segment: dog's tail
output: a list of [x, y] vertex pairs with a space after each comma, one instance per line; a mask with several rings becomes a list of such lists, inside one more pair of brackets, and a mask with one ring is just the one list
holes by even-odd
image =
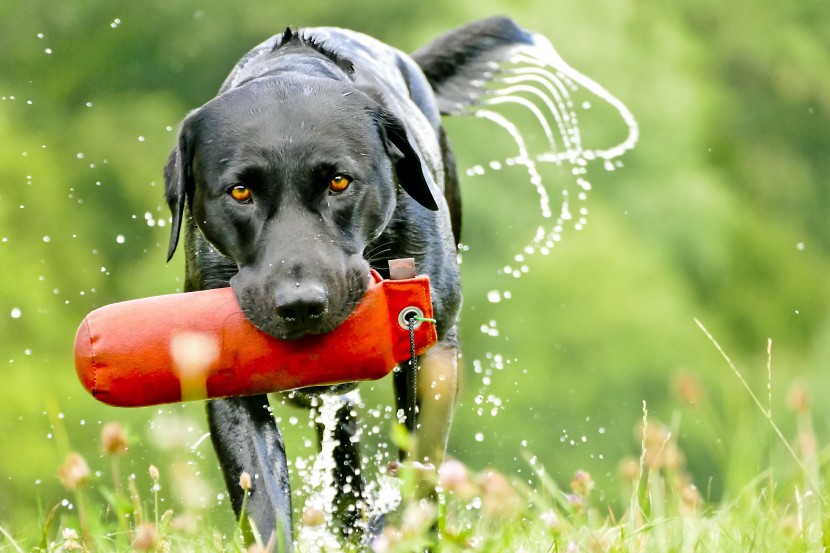
[[531, 47], [536, 44], [534, 35], [523, 29], [507, 17], [497, 16], [474, 22], [451, 31], [445, 34], [413, 53], [412, 57], [422, 69], [435, 93], [440, 111], [444, 115], [458, 114], [466, 107], [477, 104], [488, 83], [492, 80], [502, 64], [509, 63], [523, 47]]

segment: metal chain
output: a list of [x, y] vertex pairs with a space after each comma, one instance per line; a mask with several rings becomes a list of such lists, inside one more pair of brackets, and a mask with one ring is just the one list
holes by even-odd
[[407, 374], [407, 385], [409, 391], [406, 415], [406, 427], [410, 433], [414, 432], [417, 407], [417, 379], [418, 363], [415, 345], [415, 327], [418, 322], [418, 317], [414, 316], [408, 319], [408, 326], [410, 342], [410, 359], [409, 361], [410, 369]]
[[406, 425], [407, 429], [411, 434], [415, 429], [415, 425], [417, 409], [417, 384], [418, 362], [416, 353], [415, 336], [415, 328], [419, 323], [424, 322], [435, 324], [435, 319], [417, 316], [412, 316], [407, 320], [410, 342], [410, 356], [409, 365], [410, 369], [407, 374], [407, 385], [409, 392], [408, 402], [406, 408]]

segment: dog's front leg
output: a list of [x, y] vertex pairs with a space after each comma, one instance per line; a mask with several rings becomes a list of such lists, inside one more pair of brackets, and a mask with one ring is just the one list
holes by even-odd
[[[433, 464], [436, 468], [440, 466], [446, 449], [454, 406], [458, 390], [458, 347], [454, 329], [435, 346], [419, 358], [416, 386], [416, 396], [417, 414], [414, 426], [412, 449], [406, 454], [409, 460]], [[398, 409], [407, 410], [407, 406], [411, 400], [411, 393], [406, 382], [406, 372], [412, 370], [407, 363], [403, 363], [395, 374], [394, 379]]]
[[240, 475], [246, 471], [251, 477], [252, 485], [245, 509], [245, 517], [251, 517], [263, 541], [267, 542], [274, 534], [277, 538], [279, 551], [290, 552], [293, 548], [293, 534], [290, 490], [285, 451], [281, 434], [271, 412], [267, 396], [240, 397], [209, 401], [207, 407], [211, 436], [224, 476], [236, 516], [240, 517], [245, 491], [240, 486]]

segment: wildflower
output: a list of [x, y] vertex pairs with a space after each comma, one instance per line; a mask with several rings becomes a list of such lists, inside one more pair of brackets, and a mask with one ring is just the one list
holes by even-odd
[[153, 465], [150, 465], [149, 470], [149, 474], [151, 478], [154, 482], [158, 481], [160, 477], [160, 475], [159, 471], [157, 467]]
[[584, 507], [584, 498], [576, 494], [566, 494], [565, 498], [568, 504], [573, 510], [577, 511], [581, 511]]
[[101, 444], [103, 452], [107, 455], [111, 456], [120, 454], [124, 452], [128, 449], [128, 444], [125, 432], [120, 423], [116, 422], [109, 422], [102, 428], [101, 435]]
[[149, 523], [145, 523], [138, 526], [135, 534], [135, 538], [132, 544], [133, 549], [137, 551], [151, 551], [156, 549], [159, 541], [158, 534], [154, 525]]
[[672, 438], [672, 434], [666, 426], [658, 424], [650, 424], [646, 427], [644, 436], [645, 446], [644, 464], [649, 468], [653, 470], [662, 468], [671, 469], [677, 469], [681, 467], [685, 461], [682, 453], [679, 449], [676, 442]]
[[183, 332], [173, 337], [171, 344], [171, 352], [175, 366], [179, 371], [200, 373], [206, 370], [219, 356], [219, 346], [214, 338], [209, 335], [195, 332]]
[[173, 337], [171, 343], [171, 354], [175, 368], [180, 380], [182, 391], [182, 398], [187, 399], [203, 399], [207, 397], [206, 382], [208, 372], [215, 361], [219, 358], [220, 350], [219, 345], [215, 339], [207, 334], [192, 332], [182, 332]]
[[64, 528], [62, 535], [63, 539], [62, 548], [63, 551], [82, 551], [83, 547], [80, 542], [80, 539], [77, 532], [71, 528]]
[[476, 483], [471, 480], [466, 467], [459, 461], [450, 459], [444, 462], [438, 470], [438, 481], [442, 489], [455, 494], [463, 500], [468, 501], [478, 494], [480, 491]]
[[562, 520], [554, 510], [548, 510], [543, 512], [541, 516], [541, 520], [546, 528], [555, 533], [560, 533], [566, 528]]
[[87, 483], [90, 475], [90, 469], [83, 457], [78, 453], [72, 451], [67, 457], [64, 463], [58, 470], [58, 476], [61, 482], [67, 489], [72, 490], [81, 487]]
[[507, 518], [511, 518], [517, 514], [522, 502], [510, 483], [504, 475], [494, 470], [487, 470], [482, 473], [479, 478], [482, 492], [482, 507], [484, 512], [494, 517]]
[[584, 497], [588, 496], [594, 488], [595, 485], [590, 474], [586, 471], [582, 470], [578, 470], [574, 475], [570, 485], [572, 490], [577, 494]]
[[636, 481], [640, 472], [639, 461], [632, 457], [627, 457], [620, 461], [618, 468], [618, 473], [625, 481], [632, 482]]
[[160, 519], [160, 523], [162, 526], [166, 525], [172, 521], [173, 519], [174, 514], [173, 510], [169, 509], [162, 514], [162, 515]]
[[466, 467], [459, 461], [452, 459], [447, 459], [440, 467], [438, 472], [439, 476], [439, 482], [443, 489], [451, 491], [457, 490], [465, 484], [469, 480], [469, 476]]
[[799, 380], [792, 384], [788, 392], [787, 403], [790, 409], [795, 412], [800, 413], [808, 412], [810, 409], [810, 397], [804, 382]]
[[318, 508], [312, 507], [307, 507], [303, 512], [302, 517], [302, 521], [303, 525], [311, 527], [319, 526], [325, 523], [325, 515], [323, 511]]
[[687, 373], [681, 372], [676, 375], [674, 379], [674, 388], [679, 397], [691, 405], [699, 404], [704, 398], [704, 392], [698, 380], [693, 376]]
[[250, 491], [252, 487], [252, 483], [250, 474], [244, 471], [243, 471], [240, 476], [239, 482], [239, 486], [246, 492]]

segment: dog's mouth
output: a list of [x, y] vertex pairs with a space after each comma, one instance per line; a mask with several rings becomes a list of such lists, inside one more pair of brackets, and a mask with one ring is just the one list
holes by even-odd
[[248, 320], [261, 331], [277, 339], [291, 341], [331, 332], [346, 320], [360, 302], [368, 288], [369, 276], [355, 272], [347, 278], [338, 280], [335, 286], [324, 287], [316, 283], [302, 282], [293, 282], [290, 286], [277, 287], [274, 291], [269, 288], [246, 287], [232, 279], [231, 283], [243, 313]]
[[278, 310], [272, 306], [264, 307], [259, 303], [252, 305], [248, 302], [242, 305], [242, 310], [248, 320], [261, 331], [280, 340], [297, 340], [310, 336], [326, 334], [334, 330], [347, 319], [358, 303], [359, 298], [347, 303], [337, 310], [328, 309], [317, 315], [313, 315], [303, 318], [278, 315]]
[[344, 316], [337, 317], [325, 316], [321, 316], [319, 321], [314, 320], [306, 323], [296, 323], [292, 321], [269, 321], [265, 324], [260, 326], [255, 321], [254, 323], [260, 330], [278, 339], [289, 341], [298, 340], [307, 337], [326, 334], [334, 330], [348, 317], [348, 313]]

